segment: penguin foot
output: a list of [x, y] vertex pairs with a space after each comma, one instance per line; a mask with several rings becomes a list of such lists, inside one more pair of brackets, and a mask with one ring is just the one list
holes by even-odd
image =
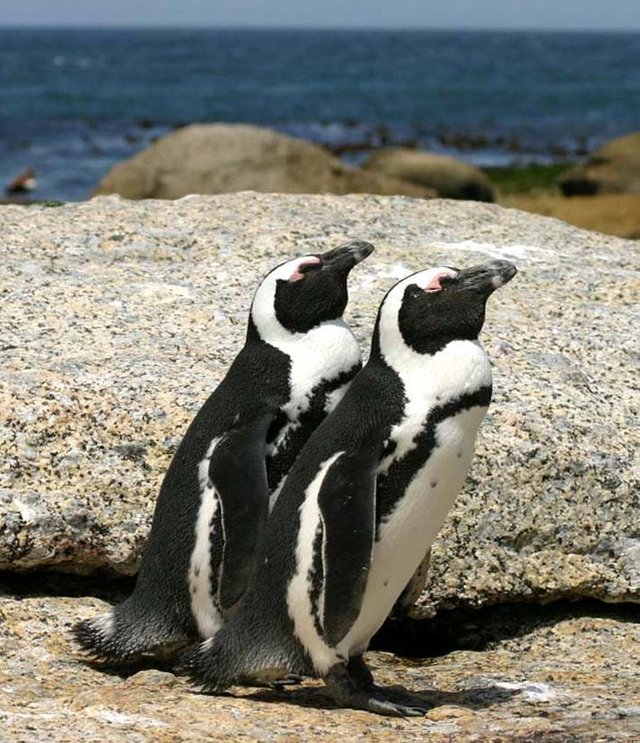
[[347, 666], [348, 673], [357, 686], [357, 687], [366, 689], [374, 687], [374, 679], [372, 674], [366, 663], [362, 654], [350, 657]]
[[420, 695], [399, 687], [384, 689], [376, 685], [371, 671], [367, 665], [362, 654], [350, 657], [347, 666], [347, 671], [358, 688], [380, 694], [393, 701], [408, 706], [424, 708], [427, 712], [426, 700]]
[[428, 711], [427, 705], [407, 700], [408, 703], [394, 701], [385, 690], [372, 684], [365, 687], [359, 686], [349, 672], [346, 665], [342, 663], [332, 667], [324, 680], [336, 703], [341, 706], [356, 709], [360, 709], [387, 716], [403, 717], [422, 716]]
[[368, 690], [377, 697], [382, 697], [392, 703], [401, 707], [417, 710], [417, 715], [423, 715], [427, 713], [431, 707], [425, 699], [421, 696], [403, 689], [395, 688], [383, 688], [375, 685]]

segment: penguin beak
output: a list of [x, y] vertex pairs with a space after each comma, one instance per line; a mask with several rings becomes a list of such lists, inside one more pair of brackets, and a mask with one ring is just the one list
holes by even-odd
[[502, 260], [497, 260], [460, 270], [454, 280], [457, 284], [456, 288], [471, 290], [488, 296], [494, 291], [509, 282], [517, 274], [517, 269], [515, 265], [508, 261]]
[[362, 241], [352, 241], [332, 250], [318, 256], [321, 262], [323, 268], [334, 269], [344, 272], [350, 271], [354, 266], [362, 261], [372, 253], [375, 248], [370, 243]]

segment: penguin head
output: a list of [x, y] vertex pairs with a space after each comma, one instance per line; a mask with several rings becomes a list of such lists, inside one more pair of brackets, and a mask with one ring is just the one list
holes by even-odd
[[254, 296], [251, 311], [251, 319], [261, 338], [268, 342], [271, 335], [304, 333], [321, 324], [341, 318], [348, 301], [347, 277], [352, 268], [372, 253], [374, 247], [366, 242], [354, 241], [322, 254], [312, 254], [292, 259], [276, 267], [263, 279]]
[[484, 323], [486, 301], [495, 290], [510, 281], [518, 270], [512, 263], [502, 260], [497, 260], [465, 269], [446, 267], [433, 268], [415, 273], [399, 282], [389, 291], [382, 303], [378, 318], [378, 339], [382, 352], [393, 352], [394, 347], [405, 346], [420, 354], [434, 354], [452, 340], [476, 340]]

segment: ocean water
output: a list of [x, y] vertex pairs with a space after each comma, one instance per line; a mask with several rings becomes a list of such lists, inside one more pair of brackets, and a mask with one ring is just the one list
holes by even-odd
[[640, 129], [640, 34], [552, 33], [522, 32], [175, 30], [34, 30], [0, 29], [0, 190], [24, 165], [34, 166], [39, 178], [38, 198], [83, 200], [112, 164], [137, 152], [158, 136], [186, 123], [221, 121], [262, 124], [327, 146], [348, 161], [357, 163], [371, 150], [384, 145], [413, 144], [453, 154], [481, 165], [504, 165], [579, 159], [587, 150], [615, 136]]

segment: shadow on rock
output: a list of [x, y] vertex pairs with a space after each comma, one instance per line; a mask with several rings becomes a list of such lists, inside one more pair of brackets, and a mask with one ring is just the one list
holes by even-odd
[[490, 649], [503, 641], [526, 636], [540, 627], [549, 627], [567, 619], [582, 617], [614, 618], [620, 621], [639, 622], [640, 616], [636, 604], [608, 604], [595, 600], [577, 602], [560, 601], [544, 606], [529, 604], [509, 604], [477, 609], [443, 611], [434, 617], [426, 619], [389, 619], [375, 636], [370, 645], [371, 649], [387, 651], [406, 658], [436, 658], [457, 650], [481, 651]]
[[[391, 700], [404, 703], [413, 699], [418, 699], [430, 708], [445, 706], [465, 707], [472, 710], [478, 710], [509, 701], [513, 696], [520, 693], [520, 689], [504, 689], [488, 686], [482, 686], [454, 692], [427, 689], [414, 691], [398, 685], [383, 688]], [[262, 689], [244, 698], [270, 703], [287, 703], [302, 707], [320, 709], [335, 709], [336, 705], [325, 689], [316, 687], [299, 687], [292, 689]]]
[[55, 596], [78, 597], [91, 596], [116, 604], [125, 600], [132, 592], [135, 585], [136, 576], [118, 576], [96, 573], [88, 576], [79, 574], [40, 570], [41, 571], [0, 571], [0, 595], [14, 596], [22, 598]]

